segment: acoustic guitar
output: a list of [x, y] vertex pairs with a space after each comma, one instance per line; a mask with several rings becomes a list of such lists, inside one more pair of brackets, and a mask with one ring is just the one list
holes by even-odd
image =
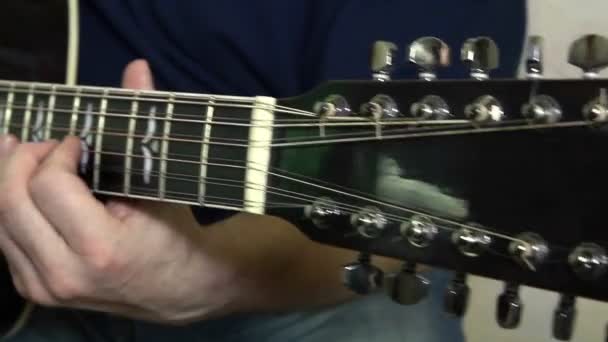
[[[469, 298], [467, 273], [504, 281], [506, 291], [498, 298], [496, 318], [501, 328], [517, 328], [523, 311], [518, 292], [523, 285], [562, 293], [553, 321], [553, 336], [566, 341], [573, 335], [576, 296], [608, 302], [608, 261], [604, 195], [608, 185], [608, 81], [598, 78], [597, 72], [608, 64], [608, 39], [588, 34], [572, 43], [568, 61], [582, 69], [582, 79], [556, 80], [543, 78], [541, 37], [530, 37], [527, 46], [527, 79], [491, 79], [491, 71], [499, 66], [499, 49], [490, 37], [474, 37], [463, 42], [459, 58], [472, 77], [466, 80], [439, 80], [436, 69], [451, 62], [450, 48], [437, 37], [423, 37], [411, 43], [407, 54], [412, 66], [419, 69], [420, 80], [391, 81], [396, 46], [389, 42], [378, 41], [372, 48], [370, 80], [328, 82], [303, 95], [291, 98], [243, 97], [67, 85], [62, 82], [11, 79], [0, 81], [0, 133], [13, 133], [24, 141], [59, 139], [68, 134], [79, 136], [82, 142], [81, 174], [94, 194], [169, 202], [281, 217], [291, 222], [312, 240], [361, 252], [360, 259], [344, 267], [344, 284], [360, 295], [383, 290], [395, 301], [408, 306], [425, 298], [431, 283], [415, 270], [418, 263], [455, 272], [454, 280], [446, 290], [444, 308], [449, 315], [464, 316]], [[7, 274], [3, 274], [5, 306], [2, 329], [15, 332], [15, 322], [23, 320], [23, 301], [16, 295]], [[373, 254], [403, 259], [402, 271], [389, 275], [373, 265]], [[70, 56], [70, 39], [58, 55]]]

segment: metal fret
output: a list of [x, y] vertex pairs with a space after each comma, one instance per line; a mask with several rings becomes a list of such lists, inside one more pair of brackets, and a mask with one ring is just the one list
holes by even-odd
[[44, 140], [46, 140], [50, 139], [51, 135], [52, 123], [53, 122], [56, 97], [56, 85], [52, 85], [51, 89], [51, 93], [48, 102], [48, 108], [46, 118], [46, 124], [44, 134]]
[[3, 134], [7, 134], [11, 131], [9, 130], [11, 122], [12, 110], [15, 94], [15, 83], [11, 83], [7, 97], [6, 106], [4, 109], [3, 126], [2, 132]]
[[132, 160], [134, 141], [134, 137], [136, 125], [136, 120], [139, 107], [139, 94], [137, 91], [131, 104], [131, 108], [129, 116], [128, 133], [125, 151], [126, 151], [124, 171], [123, 191], [126, 196], [130, 193], [131, 181]]
[[35, 85], [32, 83], [29, 88], [29, 89], [26, 101], [26, 108], [24, 113], [24, 117], [22, 130], [21, 141], [28, 141], [29, 133], [31, 122], [32, 109], [34, 98], [34, 91]]
[[273, 130], [272, 125], [274, 121], [274, 112], [272, 109], [276, 103], [276, 99], [268, 97], [256, 97], [251, 117], [251, 127], [249, 133], [249, 146], [247, 152], [247, 167], [245, 179], [246, 188], [244, 194], [244, 211], [257, 214], [264, 214], [264, 209], [266, 201], [266, 195], [267, 177], [270, 164], [271, 151], [270, 146], [272, 142]]
[[168, 155], [169, 141], [171, 130], [171, 119], [173, 115], [174, 105], [174, 99], [175, 95], [171, 92], [167, 105], [163, 134], [163, 138], [161, 143], [160, 162], [159, 184], [158, 191], [158, 196], [161, 200], [165, 198], [166, 182], [167, 161]]
[[207, 176], [207, 166], [208, 162], [209, 146], [211, 134], [213, 116], [214, 112], [213, 101], [212, 99], [207, 107], [205, 123], [203, 135], [203, 144], [201, 147], [201, 155], [200, 159], [201, 161], [199, 183], [199, 198], [200, 204], [204, 204], [205, 200], [205, 183]]
[[76, 135], [76, 130], [79, 113], [79, 111], [81, 100], [81, 89], [77, 87], [73, 100], [72, 110], [70, 122], [69, 135]]
[[108, 101], [107, 96], [109, 91], [106, 89], [103, 94], [101, 102], [100, 107], [97, 126], [96, 130], [95, 153], [94, 159], [93, 182], [93, 190], [99, 190], [100, 170], [101, 155], [102, 149], [105, 120], [105, 116], [107, 109], [107, 105]]

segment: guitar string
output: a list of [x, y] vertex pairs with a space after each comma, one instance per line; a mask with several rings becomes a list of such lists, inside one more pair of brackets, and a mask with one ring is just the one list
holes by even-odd
[[[299, 179], [257, 168], [251, 165], [256, 163], [249, 163], [249, 169], [265, 173], [269, 176], [277, 177], [323, 190], [336, 194], [340, 194], [347, 197], [356, 198], [365, 202], [372, 203], [411, 214], [426, 216], [431, 217], [434, 219], [448, 224], [455, 225], [461, 228], [465, 228], [493, 235], [506, 239], [513, 240], [513, 237], [477, 227], [473, 227], [462, 223], [428, 214], [424, 212], [402, 207], [392, 203], [376, 199], [369, 198], [344, 191], [342, 191]], [[242, 169], [248, 169], [244, 166], [218, 163], [201, 162], [195, 161], [176, 160], [167, 158], [166, 161], [174, 161], [196, 165], [202, 165], [224, 167]], [[103, 151], [95, 152], [103, 155], [110, 155], [125, 156], [125, 153], [118, 153]], [[138, 157], [142, 158], [145, 156], [137, 155], [132, 155], [129, 157]], [[527, 243], [522, 240], [515, 239], [515, 240], [523, 243]]]
[[[90, 110], [79, 108], [57, 106], [50, 108], [46, 106], [41, 107], [46, 114], [49, 110], [55, 113], [72, 114], [76, 114], [82, 116], [90, 115], [94, 116], [119, 117], [127, 119], [132, 119], [143, 120], [152, 119], [162, 122], [174, 122], [249, 127], [255, 126], [270, 127], [309, 127], [310, 125], [317, 126], [331, 127], [352, 126], [375, 126], [380, 124], [384, 126], [403, 125], [441, 125], [468, 124], [473, 123], [469, 120], [458, 119], [444, 120], [424, 120], [413, 118], [404, 117], [400, 118], [394, 118], [378, 121], [363, 116], [335, 117], [322, 120], [318, 116], [313, 119], [294, 119], [276, 118], [267, 120], [259, 119], [254, 120], [257, 124], [251, 124], [252, 119], [244, 118], [225, 117], [214, 115], [212, 120], [206, 121], [206, 111], [202, 111], [200, 115], [191, 115], [174, 112], [169, 119], [167, 113], [155, 112], [155, 116], [151, 116], [149, 112], [138, 110], [132, 114], [128, 109], [119, 109], [108, 107], [104, 113], [94, 110]], [[13, 102], [10, 108], [15, 109], [35, 111], [40, 107], [33, 104], [28, 106], [27, 103], [17, 102]], [[252, 106], [246, 108], [248, 109], [255, 109], [253, 108], [265, 109], [264, 105]], [[215, 107], [226, 107], [229, 105], [216, 104], [208, 106]], [[281, 124], [281, 122], [297, 122], [289, 124]], [[274, 112], [285, 113], [277, 110]], [[191, 118], [193, 119], [186, 119], [181, 117]], [[217, 121], [218, 118], [224, 121]], [[267, 121], [270, 124], [264, 125]], [[247, 123], [238, 123], [239, 121]]]
[[[274, 138], [271, 144], [266, 141], [251, 139], [244, 139], [221, 137], [214, 137], [212, 141], [205, 142], [200, 135], [180, 134], [175, 133], [167, 137], [163, 136], [155, 135], [148, 136], [141, 133], [131, 133], [126, 131], [104, 127], [103, 136], [108, 136], [134, 138], [148, 138], [152, 140], [175, 142], [214, 145], [222, 145], [247, 148], [252, 146], [257, 147], [272, 147], [278, 144], [282, 141], [301, 141], [308, 142], [315, 138], [318, 139], [325, 137], [338, 137], [342, 138], [351, 137], [359, 137], [364, 138], [367, 136], [377, 138], [376, 132], [354, 132], [325, 134], [325, 136], [299, 136], [278, 138]], [[436, 127], [422, 127], [414, 129], [390, 129], [384, 130], [384, 137], [390, 137], [390, 135], [408, 131], [413, 133], [432, 132], [441, 129]], [[69, 133], [72, 131], [71, 127], [59, 125], [54, 125], [48, 130], [54, 132], [60, 132]], [[27, 127], [19, 123], [11, 123], [8, 128], [21, 129], [27, 128], [32, 129], [31, 125]], [[98, 130], [88, 130], [88, 134], [97, 134]], [[74, 133], [83, 129], [74, 129]], [[462, 126], [457, 126], [450, 129], [458, 128]]]
[[[265, 191], [269, 193], [306, 202], [302, 204], [271, 201], [263, 203], [259, 201], [252, 200], [228, 198], [219, 196], [205, 196], [202, 204], [197, 195], [175, 191], [166, 191], [172, 197], [178, 196], [176, 199], [184, 201], [189, 201], [192, 205], [219, 204], [221, 203], [214, 202], [206, 201], [209, 198], [225, 200], [230, 202], [222, 202], [221, 204], [228, 205], [234, 205], [243, 203], [247, 203], [247, 207], [268, 208], [295, 208], [302, 209], [311, 204], [308, 200], [271, 191]], [[197, 183], [196, 176], [190, 176], [182, 177], [175, 173], [169, 173], [173, 176], [166, 178], [168, 179]], [[386, 217], [397, 223], [411, 222], [415, 220], [415, 215], [410, 218], [396, 216], [387, 214]], [[434, 226], [440, 229], [452, 232], [459, 230], [451, 227], [438, 224], [432, 219], [432, 215], [425, 214], [425, 217], [429, 219]], [[252, 188], [247, 185], [224, 184], [216, 182], [206, 182], [210, 184], [229, 187], [246, 188]], [[144, 196], [154, 196], [155, 192], [150, 192], [148, 188], [135, 187]], [[569, 248], [551, 242], [552, 250], [568, 251]], [[122, 174], [122, 168], [111, 167], [102, 171], [107, 172], [109, 171], [118, 174]], [[491, 235], [515, 242], [525, 242], [511, 237], [504, 237], [497, 233]], [[142, 171], [131, 169], [131, 175], [143, 175]], [[343, 211], [349, 214], [355, 214], [359, 212], [348, 209]], [[247, 182], [230, 180], [231, 183], [242, 183], [247, 184]], [[510, 256], [496, 252], [495, 254], [505, 257], [510, 257]], [[159, 177], [160, 172], [155, 172], [152, 173]], [[227, 181], [218, 178], [214, 178], [223, 181]], [[339, 209], [343, 209], [338, 206], [334, 206]], [[197, 201], [192, 200], [196, 197]], [[399, 240], [403, 240], [402, 236]], [[243, 208], [246, 205], [242, 204]], [[551, 263], [551, 260], [546, 261]]]
[[[170, 104], [202, 105], [205, 106], [209, 105], [216, 106], [238, 108], [253, 108], [256, 101], [256, 97], [230, 97], [230, 96], [198, 94], [184, 97], [175, 92], [162, 94], [166, 98], [148, 97], [144, 96], [162, 96], [153, 92], [124, 89], [116, 89], [116, 91], [125, 92], [131, 92], [128, 96], [96, 94], [81, 92], [73, 92], [75, 93], [56, 91], [41, 91], [19, 88], [4, 87], [0, 85], [0, 92], [12, 93], [15, 94], [61, 96], [71, 97], [90, 98], [104, 100], [118, 100], [148, 102], [157, 102], [163, 104]], [[259, 104], [258, 108], [269, 108], [279, 112], [309, 117], [318, 115], [316, 113], [286, 106], [274, 104]], [[194, 100], [186, 100], [183, 98], [191, 98], [194, 97]], [[199, 99], [196, 100], [197, 95]]]
[[[329, 134], [325, 136], [306, 136], [286, 138], [287, 139], [298, 139], [304, 141], [288, 142], [273, 142], [269, 144], [265, 141], [259, 147], [294, 147], [320, 145], [328, 145], [342, 143], [353, 143], [371, 141], [403, 139], [414, 138], [464, 135], [498, 132], [508, 132], [545, 129], [558, 128], [569, 128], [586, 126], [591, 127], [598, 124], [586, 121], [573, 121], [569, 122], [542, 124], [528, 124], [520, 126], [490, 127], [480, 127], [457, 129], [461, 127], [469, 127], [471, 125], [451, 127], [447, 129], [443, 129], [435, 127], [423, 127], [416, 129], [402, 129], [384, 130], [385, 134], [378, 135], [370, 132], [340, 133]], [[157, 137], [155, 140], [215, 145], [219, 145], [248, 148], [252, 146], [252, 144], [260, 141], [230, 138], [214, 138], [214, 142], [205, 142], [198, 136], [198, 140]], [[142, 137], [144, 136], [127, 133], [104, 133], [104, 135], [112, 136], [133, 137]], [[67, 127], [55, 126], [50, 129], [56, 131], [70, 132], [71, 130]], [[10, 124], [9, 127], [18, 128], [27, 128], [19, 124]], [[242, 143], [231, 143], [221, 142], [218, 140], [229, 141], [238, 141]], [[90, 130], [89, 133], [94, 134], [99, 133], [95, 130]], [[336, 136], [340, 138], [327, 139], [328, 136]], [[400, 134], [394, 133], [404, 131], [410, 132]]]

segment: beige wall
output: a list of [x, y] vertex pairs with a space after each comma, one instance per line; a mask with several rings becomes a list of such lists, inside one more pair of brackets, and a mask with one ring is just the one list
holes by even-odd
[[[540, 34], [545, 37], [545, 68], [547, 77], [566, 78], [579, 77], [580, 71], [566, 63], [567, 47], [572, 40], [585, 33], [596, 33], [608, 36], [608, 0], [529, 0], [529, 34]], [[498, 328], [494, 319], [495, 302], [497, 294], [502, 291], [502, 284], [492, 280], [473, 278], [471, 281], [473, 292], [470, 311], [465, 320], [465, 329], [469, 342], [504, 342], [527, 341], [542, 342], [555, 341], [550, 337], [552, 313], [558, 298], [557, 294], [530, 288], [522, 289], [522, 296], [525, 305], [522, 324], [519, 329], [512, 331]], [[577, 324], [573, 341], [588, 341], [599, 342], [604, 341], [605, 327], [608, 322], [608, 303], [599, 303], [579, 299]], [[608, 78], [608, 71], [601, 74]]]

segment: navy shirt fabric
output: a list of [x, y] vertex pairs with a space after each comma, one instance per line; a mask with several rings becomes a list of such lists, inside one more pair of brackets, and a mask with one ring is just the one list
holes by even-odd
[[[492, 77], [514, 77], [519, 63], [526, 29], [526, 6], [524, 0], [497, 1], [493, 0], [433, 0], [419, 1], [397, 0], [87, 0], [81, 0], [81, 33], [78, 80], [81, 84], [119, 86], [123, 69], [128, 62], [137, 58], [145, 58], [150, 62], [158, 89], [231, 95], [287, 97], [304, 93], [324, 81], [334, 79], [370, 79], [369, 62], [370, 47], [375, 40], [392, 40], [402, 49], [398, 59], [403, 62], [393, 75], [395, 79], [414, 78], [417, 70], [405, 63], [404, 50], [409, 43], [422, 36], [435, 36], [444, 40], [452, 49], [452, 66], [439, 71], [440, 78], [467, 78], [467, 69], [458, 61], [460, 46], [467, 37], [491, 36], [501, 49], [501, 67], [492, 73]], [[449, 280], [444, 272], [438, 274], [431, 300], [435, 309], [410, 309], [411, 322], [426, 322], [410, 325], [403, 321], [404, 329], [443, 329], [450, 340], [458, 341], [462, 333], [458, 323], [445, 324], [439, 319], [441, 290]], [[235, 328], [239, 324], [250, 324], [250, 333], [270, 324], [260, 317], [230, 318], [199, 324], [215, 334]], [[382, 299], [371, 303], [361, 302], [359, 310], [369, 309], [380, 321], [396, 318], [391, 312], [396, 309]], [[228, 213], [206, 210], [196, 210], [201, 223], [224, 218]], [[298, 325], [288, 320], [298, 317], [299, 321], [314, 320], [310, 315], [285, 317], [286, 325]], [[356, 307], [349, 309], [354, 321], [350, 321], [351, 331], [357, 323]], [[338, 314], [347, 318], [349, 314], [345, 311]], [[290, 336], [282, 336], [282, 340], [291, 340]]]
[[[405, 63], [404, 51], [409, 43], [422, 36], [435, 36], [444, 40], [452, 49], [452, 65], [440, 71], [440, 78], [466, 78], [467, 69], [459, 61], [459, 49], [466, 37], [489, 36], [496, 41], [501, 51], [500, 68], [492, 73], [492, 77], [513, 77], [519, 63], [526, 26], [526, 0], [497, 1], [493, 0], [435, 0], [417, 1], [393, 0], [161, 0], [81, 0], [81, 33], [79, 57], [79, 83], [106, 86], [119, 86], [123, 68], [130, 60], [144, 58], [151, 62], [157, 89], [245, 96], [266, 95], [280, 98], [300, 95], [326, 80], [339, 79], [370, 79], [369, 60], [370, 48], [375, 40], [394, 41], [402, 49], [398, 60], [403, 61], [393, 76], [398, 79], [416, 78], [415, 68]], [[217, 210], [193, 208], [200, 223], [211, 223], [232, 214]]]

